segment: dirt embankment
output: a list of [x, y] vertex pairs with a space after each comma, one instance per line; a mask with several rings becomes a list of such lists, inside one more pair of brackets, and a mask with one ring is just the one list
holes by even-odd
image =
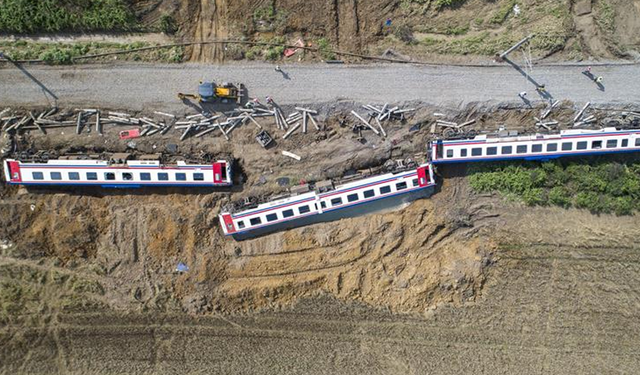
[[[142, 2], [136, 5], [137, 12], [145, 24], [153, 24], [164, 15], [171, 15], [180, 29], [178, 35], [184, 39], [209, 41], [224, 38], [295, 43], [298, 37], [315, 46], [324, 38], [336, 49], [364, 54], [379, 54], [390, 48], [405, 55], [439, 61], [456, 61], [491, 57], [498, 50], [504, 49], [531, 32], [539, 35], [532, 43], [533, 58], [543, 58], [552, 55], [558, 60], [594, 58], [632, 57], [633, 51], [638, 51], [640, 30], [640, 2], [623, 0], [519, 1], [504, 0], [492, 2], [482, 0], [459, 0], [455, 6], [440, 6], [438, 1], [404, 1], [396, 0], [311, 2], [299, 0], [280, 0], [276, 1], [254, 0], [239, 2], [224, 0], [185, 0], [180, 2], [159, 0]], [[193, 47], [187, 52], [192, 61], [217, 61], [247, 58], [261, 58], [250, 47], [211, 45]], [[326, 56], [294, 57], [307, 59], [330, 58]], [[279, 51], [269, 59], [279, 58]]]

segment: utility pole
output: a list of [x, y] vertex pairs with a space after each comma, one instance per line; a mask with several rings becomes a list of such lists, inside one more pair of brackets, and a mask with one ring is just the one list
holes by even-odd
[[517, 43], [513, 46], [499, 55], [497, 61], [502, 62], [506, 57], [506, 56], [512, 52], [517, 49], [525, 43], [527, 42], [535, 36], [535, 34], [531, 34], [522, 40]]

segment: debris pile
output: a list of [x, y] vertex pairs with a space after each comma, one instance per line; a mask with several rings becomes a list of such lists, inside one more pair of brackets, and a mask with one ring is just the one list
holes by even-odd
[[551, 103], [547, 109], [541, 114], [540, 118], [534, 117], [536, 124], [536, 128], [541, 128], [545, 129], [549, 131], [557, 129], [559, 122], [555, 120], [549, 120], [545, 121], [547, 117], [551, 114], [552, 110], [561, 102], [556, 101]]
[[[468, 129], [468, 126], [474, 124], [476, 121], [476, 119], [472, 119], [460, 124], [456, 122], [438, 119], [431, 125], [431, 134], [437, 134], [437, 128], [440, 127], [441, 129], [441, 136], [445, 139], [468, 137], [469, 138], [475, 137], [478, 133], [473, 129]], [[440, 113], [435, 113], [434, 116], [441, 117], [445, 115]]]
[[[390, 108], [388, 103], [385, 103], [381, 108], [368, 104], [362, 106], [369, 111], [366, 116], [368, 116], [368, 119], [366, 119], [355, 111], [351, 110], [351, 114], [355, 117], [367, 128], [373, 131], [377, 135], [381, 135], [383, 138], [387, 136], [386, 132], [381, 123], [385, 121], [396, 120], [404, 121], [406, 113], [415, 111], [417, 109], [413, 108], [401, 109], [397, 106]], [[353, 129], [360, 131], [364, 128], [358, 127], [358, 123], [354, 123]], [[372, 125], [372, 121], [375, 121], [376, 127]]]
[[584, 118], [583, 117], [587, 109], [590, 107], [591, 103], [587, 102], [574, 118], [573, 123], [574, 121], [573, 127], [575, 128], [587, 125], [592, 123], [596, 121], [596, 119], [595, 115], [591, 115]]

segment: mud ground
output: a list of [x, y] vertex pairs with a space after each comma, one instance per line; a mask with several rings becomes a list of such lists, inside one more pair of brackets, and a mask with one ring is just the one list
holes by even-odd
[[[340, 231], [391, 221], [393, 236], [361, 230], [358, 235], [376, 243], [373, 237], [395, 238], [404, 244], [410, 237], [428, 244], [408, 249], [403, 246], [386, 255], [367, 248], [364, 259], [351, 259], [343, 272], [359, 270], [361, 283], [353, 283], [348, 296], [326, 284], [335, 270], [331, 263], [337, 254], [330, 249], [299, 249], [311, 259], [319, 252], [327, 256], [322, 269], [314, 272], [327, 275], [310, 282], [304, 276], [313, 260], [293, 263], [287, 275], [255, 275], [255, 267], [226, 266], [234, 272], [247, 274], [245, 297], [251, 299], [251, 289], [261, 285], [262, 298], [280, 300], [294, 288], [304, 297], [284, 306], [243, 313], [184, 313], [177, 306], [134, 308], [135, 292], [126, 303], [111, 290], [113, 281], [124, 277], [123, 273], [95, 272], [84, 266], [55, 265], [45, 258], [22, 259], [4, 255], [0, 260], [1, 282], [19, 281], [39, 298], [25, 298], [25, 304], [34, 303], [33, 310], [13, 316], [0, 330], [2, 373], [198, 373], [202, 371], [221, 373], [360, 373], [391, 374], [422, 373], [478, 373], [569, 374], [634, 373], [640, 360], [636, 347], [639, 332], [637, 284], [639, 280], [636, 217], [596, 217], [582, 211], [545, 208], [530, 209], [490, 196], [472, 196], [471, 206], [464, 178], [452, 176], [435, 199], [417, 201], [403, 212], [343, 220], [333, 225]], [[434, 236], [429, 224], [417, 231], [398, 235], [393, 223], [419, 220], [425, 214], [433, 223], [435, 213], [444, 220], [443, 234]], [[261, 256], [260, 263], [295, 259], [285, 250], [275, 244], [252, 254]], [[418, 303], [407, 313], [395, 313], [384, 296], [393, 295]], [[334, 229], [312, 227], [291, 233], [311, 239]], [[440, 280], [429, 289], [444, 298], [430, 298], [430, 293], [414, 293], [429, 277]], [[349, 255], [356, 240], [348, 239], [338, 246]], [[394, 263], [405, 262], [405, 269], [394, 275]], [[468, 211], [474, 212], [466, 223], [459, 220]], [[268, 283], [288, 286], [280, 289], [265, 287]], [[232, 276], [221, 285], [237, 285]], [[387, 289], [372, 300], [365, 296]], [[470, 242], [481, 246], [460, 248]], [[238, 244], [244, 250], [256, 247]], [[203, 302], [197, 298], [192, 299], [197, 306]], [[150, 258], [144, 250], [139, 257]], [[414, 276], [407, 280], [410, 267]], [[182, 276], [170, 275], [176, 282]], [[260, 242], [274, 243], [278, 238]]]

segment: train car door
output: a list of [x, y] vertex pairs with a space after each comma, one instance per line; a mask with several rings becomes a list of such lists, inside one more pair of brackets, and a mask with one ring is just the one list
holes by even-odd
[[443, 142], [442, 140], [438, 140], [436, 143], [436, 160], [439, 160], [443, 158], [444, 154], [444, 147]]
[[223, 170], [224, 166], [223, 163], [214, 163], [213, 166], [213, 182], [216, 183], [221, 183], [225, 182], [223, 179]]
[[430, 166], [422, 166], [417, 169], [418, 178], [418, 182], [420, 187], [423, 187], [429, 185], [431, 177], [429, 171]]
[[235, 226], [234, 226], [232, 218], [230, 214], [221, 214], [224, 227], [223, 229], [226, 234], [231, 234], [236, 232]]
[[17, 161], [8, 161], [9, 172], [10, 176], [8, 176], [10, 182], [17, 183], [22, 182], [19, 164]]

